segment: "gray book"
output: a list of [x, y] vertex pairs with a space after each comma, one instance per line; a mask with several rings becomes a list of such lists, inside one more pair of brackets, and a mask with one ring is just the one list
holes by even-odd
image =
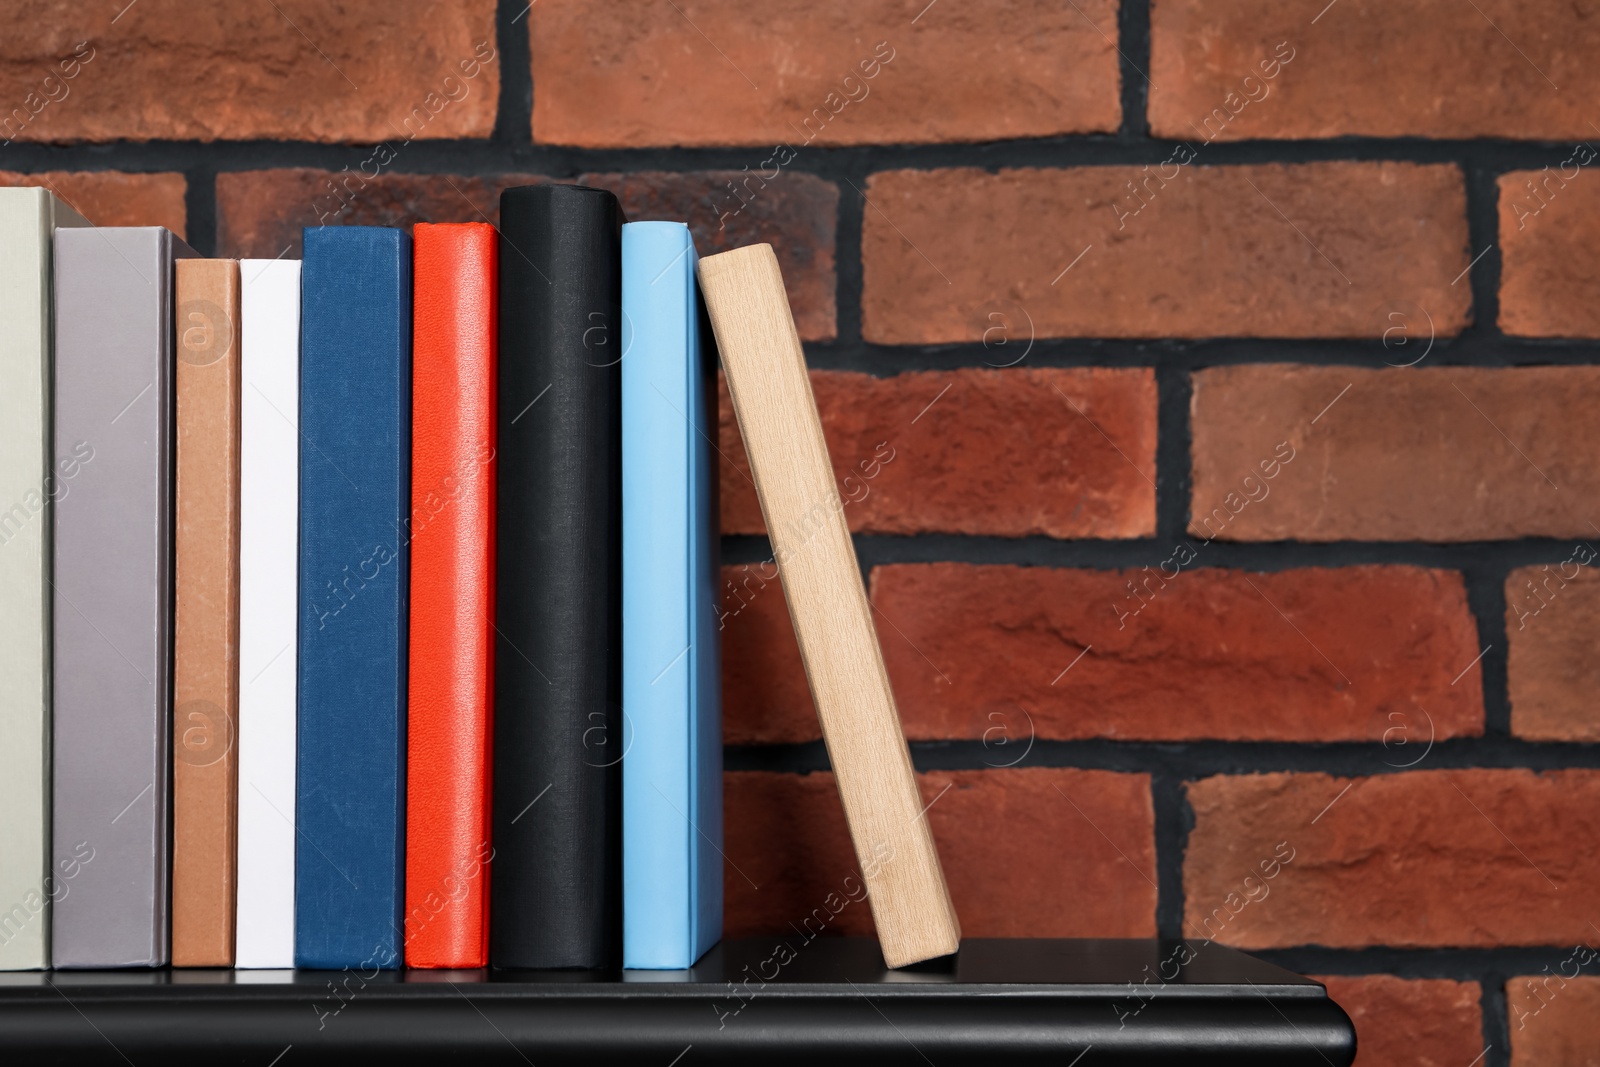
[[73, 478], [54, 468], [50, 432], [52, 235], [57, 226], [87, 226], [87, 222], [43, 188], [0, 188], [0, 814], [0, 970], [45, 968], [50, 965], [48, 941], [50, 899], [70, 890], [70, 880], [50, 872], [50, 562], [52, 502], [72, 489]]
[[52, 955], [54, 967], [164, 966], [169, 958], [169, 867], [174, 408], [174, 259], [196, 254], [165, 228], [60, 229], [55, 238], [56, 353], [54, 438], [56, 462], [92, 448], [93, 460], [82, 464], [69, 494], [57, 501], [54, 529], [54, 760], [53, 853], [57, 867], [76, 861], [76, 876], [54, 905]]

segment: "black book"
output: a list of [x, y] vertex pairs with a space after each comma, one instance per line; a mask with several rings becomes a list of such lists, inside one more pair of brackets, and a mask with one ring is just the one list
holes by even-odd
[[496, 628], [490, 963], [499, 968], [604, 968], [621, 960], [621, 762], [624, 746], [621, 706], [621, 207], [611, 192], [554, 184], [510, 189], [502, 193], [500, 241]]

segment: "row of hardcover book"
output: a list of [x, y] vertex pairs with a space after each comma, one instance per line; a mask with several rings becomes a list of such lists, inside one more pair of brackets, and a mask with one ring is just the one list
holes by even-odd
[[626, 222], [611, 193], [567, 184], [506, 190], [499, 223], [306, 229], [301, 260], [204, 260], [163, 228], [96, 228], [43, 189], [0, 189], [0, 811], [0, 969], [128, 966], [686, 968], [720, 937], [722, 893], [714, 366], [688, 229], [678, 222]]

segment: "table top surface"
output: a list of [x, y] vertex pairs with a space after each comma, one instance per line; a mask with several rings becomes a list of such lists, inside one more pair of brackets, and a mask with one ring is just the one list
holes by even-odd
[[[427, 995], [431, 987], [471, 986], [491, 995], [500, 991], [637, 995], [684, 993], [703, 994], [705, 988], [754, 983], [771, 993], [865, 986], [882, 995], [957, 992], [980, 987], [990, 992], [1047, 990], [1062, 995], [1100, 996], [1139, 988], [1142, 996], [1232, 994], [1242, 991], [1269, 991], [1275, 996], [1323, 996], [1318, 983], [1225, 946], [1206, 941], [1110, 939], [966, 939], [956, 955], [897, 970], [887, 969], [872, 938], [792, 936], [732, 939], [717, 944], [692, 969], [667, 971], [365, 970], [350, 969], [375, 993]], [[320, 970], [159, 969], [73, 970], [0, 973], [0, 999], [52, 986], [72, 991], [138, 994], [160, 990], [220, 992], [229, 986], [246, 995], [322, 987], [343, 972]]]

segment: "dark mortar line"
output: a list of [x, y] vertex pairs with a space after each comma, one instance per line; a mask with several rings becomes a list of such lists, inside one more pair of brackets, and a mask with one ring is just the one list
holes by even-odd
[[[1039, 536], [1016, 538], [934, 533], [911, 535], [854, 534], [857, 555], [867, 567], [904, 563], [955, 562], [986, 565], [1069, 567], [1111, 570], [1151, 568], [1171, 556], [1178, 543], [1193, 546], [1197, 562], [1169, 582], [1180, 583], [1186, 570], [1218, 567], [1268, 573], [1292, 569], [1382, 565], [1399, 565], [1470, 572], [1481, 582], [1502, 583], [1510, 569], [1567, 561], [1580, 539], [1539, 538], [1450, 544], [1426, 542], [1282, 542], [1250, 543], [1210, 542], [1181, 533], [1129, 540], [1061, 540]], [[724, 535], [721, 542], [722, 563], [734, 566], [758, 563], [771, 558], [770, 543], [762, 535]], [[1479, 587], [1473, 605], [1483, 618], [1504, 618], [1500, 601], [1490, 588]], [[1159, 594], [1150, 610], [1160, 609]]]
[[1477, 622], [1479, 649], [1486, 649], [1480, 662], [1485, 713], [1485, 730], [1490, 736], [1511, 737], [1511, 714], [1508, 669], [1509, 642], [1505, 614], [1506, 603], [1505, 586], [1510, 568], [1499, 559], [1464, 562], [1462, 569], [1469, 607]]
[[[1490, 965], [1484, 968], [1478, 979], [1480, 983], [1480, 1011], [1483, 1019], [1482, 1038], [1489, 1051], [1485, 1058], [1485, 1067], [1510, 1067], [1512, 1031], [1508, 999], [1505, 989], [1506, 982], [1520, 973], [1526, 973], [1513, 965], [1521, 959], [1510, 957], [1511, 967]], [[1537, 973], [1542, 970], [1546, 963], [1541, 961], [1533, 970]]]
[[496, 35], [500, 81], [500, 93], [496, 113], [496, 124], [490, 139], [491, 143], [508, 147], [531, 146], [531, 129], [533, 78], [531, 62], [529, 3], [525, 0], [499, 0], [496, 13]]
[[1183, 869], [1189, 833], [1193, 824], [1192, 812], [1178, 778], [1162, 770], [1151, 775], [1151, 790], [1154, 818], [1154, 841], [1157, 871], [1156, 875], [1157, 887], [1156, 924], [1158, 936], [1169, 938], [1182, 937], [1184, 905]]
[[1467, 210], [1470, 252], [1473, 259], [1468, 277], [1455, 284], [1470, 284], [1472, 291], [1473, 324], [1468, 331], [1496, 337], [1503, 336], [1498, 322], [1502, 256], [1499, 248], [1497, 170], [1480, 162], [1475, 153], [1469, 152], [1465, 161]]
[[[1600, 769], [1600, 744], [1526, 742], [1498, 736], [1438, 740], [1430, 748], [1417, 744], [1386, 746], [1379, 742], [1225, 741], [1148, 742], [1095, 739], [1068, 741], [1036, 739], [1020, 760], [993, 740], [909, 741], [914, 764], [920, 770], [1002, 770], [1040, 768], [1079, 769], [1151, 774], [1171, 780], [1161, 788], [1177, 790], [1185, 783], [1219, 775], [1286, 773], [1322, 773], [1338, 778], [1360, 778], [1444, 770], [1528, 770], [1536, 772]], [[829, 769], [826, 750], [820, 741], [768, 745], [724, 744], [726, 770], [807, 773]]]
[[1131, 142], [1149, 138], [1148, 103], [1151, 38], [1149, 0], [1122, 0], [1118, 8], [1116, 40], [1119, 52], [1120, 98], [1122, 117], [1120, 135]]
[[186, 189], [186, 242], [203, 256], [212, 256], [216, 253], [217, 219], [214, 172], [202, 163], [185, 171]]
[[[1346, 975], [1390, 974], [1407, 979], [1446, 978], [1469, 981], [1493, 974], [1502, 982], [1518, 976], [1541, 975], [1547, 966], [1554, 974], [1574, 949], [1573, 944], [1554, 944], [1546, 946], [1471, 947], [1461, 948], [1403, 948], [1383, 946], [1356, 948], [1333, 948], [1321, 946], [1245, 950], [1254, 956], [1307, 974]], [[1591, 975], [1600, 970], [1600, 964], [1590, 964], [1583, 972]]]
[[[485, 138], [418, 139], [405, 145], [386, 172], [483, 175], [527, 171], [563, 178], [587, 171], [692, 171], [755, 166], [771, 152], [772, 145], [697, 147], [586, 148], [533, 143], [524, 136], [532, 99], [507, 99], [532, 88], [522, 77], [501, 75], [501, 105], [493, 132]], [[1008, 167], [1139, 166], [1165, 161], [1183, 141], [1117, 134], [963, 143], [899, 145], [804, 146], [793, 169], [833, 179], [891, 169], [977, 168], [991, 172]], [[372, 142], [327, 143], [255, 139], [236, 141], [165, 140], [59, 144], [14, 142], [0, 150], [0, 168], [24, 171], [56, 169], [146, 171], [181, 171], [203, 161], [222, 171], [299, 166], [337, 170], [369, 156]], [[1287, 164], [1342, 161], [1440, 163], [1471, 169], [1484, 182], [1508, 171], [1557, 166], [1571, 153], [1571, 142], [1342, 138], [1328, 140], [1215, 142], [1200, 148], [1200, 165]], [[513, 37], [501, 52], [502, 58], [527, 44]]]
[[870, 210], [858, 189], [864, 192], [866, 187], [866, 168], [856, 167], [842, 177], [848, 180], [838, 182], [839, 197], [836, 225], [835, 258], [837, 325], [837, 340], [831, 343], [833, 347], [846, 350], [863, 347], [861, 327], [861, 299], [864, 269], [861, 247], [865, 213]]
[[1192, 395], [1192, 377], [1185, 369], [1159, 365], [1155, 371], [1157, 390], [1157, 437], [1155, 455], [1156, 544], [1173, 546], [1187, 539], [1186, 530], [1189, 525], [1192, 484], [1190, 407]]
[[[808, 364], [815, 369], [848, 370], [884, 377], [911, 372], [967, 369], [1110, 368], [1161, 368], [1190, 371], [1236, 364], [1293, 364], [1398, 372], [1399, 350], [1386, 350], [1379, 339], [1328, 340], [1232, 338], [1193, 340], [1077, 338], [1027, 338], [1016, 335], [1005, 340], [1027, 348], [1022, 357], [1008, 356], [1000, 345], [979, 343], [891, 346], [844, 340], [806, 343]], [[1553, 340], [1510, 338], [1492, 332], [1474, 331], [1455, 338], [1437, 338], [1417, 368], [1457, 367], [1582, 366], [1600, 363], [1600, 342], [1590, 339]], [[1377, 334], [1382, 316], [1374, 316], [1374, 330]], [[1009, 330], [1010, 318], [1000, 324]]]

